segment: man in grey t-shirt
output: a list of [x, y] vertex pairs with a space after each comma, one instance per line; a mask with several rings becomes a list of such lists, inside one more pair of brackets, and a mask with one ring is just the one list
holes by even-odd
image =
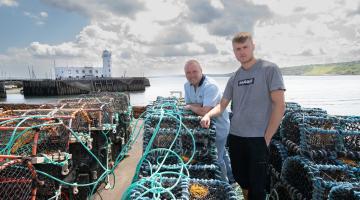
[[232, 39], [233, 50], [236, 58], [241, 63], [241, 67], [232, 75], [228, 82], [220, 103], [204, 116], [201, 121], [202, 127], [208, 127], [210, 123], [210, 118], [220, 115], [232, 100], [232, 108], [233, 116], [230, 124], [229, 145], [229, 149], [233, 175], [236, 181], [242, 188], [245, 199], [256, 200], [261, 200], [265, 199], [266, 173], [268, 158], [268, 146], [280, 123], [285, 110], [285, 105], [284, 94], [285, 88], [280, 70], [275, 64], [267, 61], [255, 58], [253, 54], [255, 46], [252, 40], [251, 34], [246, 32], [240, 32]]

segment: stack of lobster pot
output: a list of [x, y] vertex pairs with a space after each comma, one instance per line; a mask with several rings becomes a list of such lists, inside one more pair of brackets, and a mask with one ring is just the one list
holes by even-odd
[[[1, 111], [0, 118], [0, 199], [86, 199], [97, 190], [98, 186], [106, 181], [114, 162], [121, 150], [121, 142], [119, 146], [117, 141], [125, 140], [120, 138], [128, 128], [118, 128], [122, 126], [129, 126], [130, 117], [128, 109], [128, 98], [121, 95], [101, 95], [101, 97], [84, 97], [72, 99], [63, 99], [56, 103], [52, 104], [33, 106], [20, 105], [18, 109], [14, 105], [10, 109]], [[121, 108], [121, 103], [127, 106]], [[120, 119], [121, 115], [125, 119]]]
[[134, 178], [134, 187], [131, 194], [129, 195], [129, 199], [152, 199], [156, 198], [163, 199], [238, 199], [237, 194], [228, 183], [221, 180], [221, 173], [217, 161], [217, 152], [215, 144], [215, 139], [216, 135], [213, 122], [209, 129], [201, 128], [200, 123], [201, 118], [193, 113], [183, 109], [184, 104], [183, 100], [172, 97], [158, 97], [157, 100], [147, 107], [147, 113], [145, 117], [145, 125], [143, 137], [143, 156], [138, 165], [138, 170]]
[[269, 167], [270, 181], [270, 197], [278, 199], [329, 199], [360, 199], [360, 116], [334, 116], [330, 115], [324, 110], [317, 108], [303, 108], [299, 105], [295, 103], [287, 103], [287, 108], [278, 132], [270, 144], [270, 163]]

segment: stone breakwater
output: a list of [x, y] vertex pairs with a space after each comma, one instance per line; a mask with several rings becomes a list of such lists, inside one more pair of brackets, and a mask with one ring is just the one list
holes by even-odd
[[119, 78], [97, 79], [73, 80], [23, 80], [23, 90], [24, 96], [50, 96], [67, 95], [86, 94], [90, 92], [115, 92], [138, 91], [144, 91], [146, 86], [150, 86], [149, 79], [142, 77], [131, 77], [127, 78]]

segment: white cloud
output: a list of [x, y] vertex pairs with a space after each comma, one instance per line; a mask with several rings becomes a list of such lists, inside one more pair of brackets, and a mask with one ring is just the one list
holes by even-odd
[[[112, 0], [108, 1], [84, 0], [75, 1], [65, 0], [41, 0], [49, 5], [70, 11], [82, 14], [90, 18], [90, 24], [86, 26], [75, 36], [75, 40], [52, 45], [39, 41], [32, 42], [26, 49], [14, 49], [5, 55], [0, 56], [0, 62], [22, 67], [27, 65], [15, 59], [23, 56], [38, 69], [49, 68], [56, 59], [56, 66], [73, 65], [86, 65], [101, 66], [101, 52], [105, 49], [112, 50], [113, 70], [115, 76], [119, 76], [126, 72], [127, 75], [151, 75], [171, 73], [171, 74], [182, 73], [183, 65], [190, 58], [197, 59], [205, 66], [204, 71], [208, 73], [226, 73], [235, 70], [239, 65], [233, 55], [230, 38], [238, 31], [250, 31], [254, 33], [254, 40], [256, 44], [256, 56], [273, 61], [281, 66], [287, 66], [316, 63], [348, 61], [360, 59], [360, 3], [356, 0], [329, 1], [297, 0], [292, 1], [284, 0], [254, 0], [250, 1], [228, 0], [195, 1], [185, 0], [166, 0], [150, 1], [140, 0], [132, 1], [128, 0], [122, 1]], [[44, 23], [48, 16], [47, 12], [43, 11], [35, 15], [28, 12], [23, 14], [40, 23]]]
[[44, 12], [40, 12], [40, 16], [43, 18], [47, 18], [48, 17], [48, 13], [43, 11]]
[[42, 0], [43, 2], [53, 6], [57, 7], [73, 12], [80, 13], [87, 16], [91, 18], [102, 18], [112, 14], [120, 16], [128, 16], [133, 17], [139, 11], [144, 9], [143, 3], [137, 0], [108, 0], [104, 1], [92, 0], [79, 0], [75, 1], [71, 0]]
[[0, 0], [0, 8], [2, 6], [11, 7], [15, 7], [19, 5], [17, 1], [15, 0]]
[[35, 21], [35, 24], [40, 26], [45, 24], [45, 21], [48, 16], [48, 13], [43, 11], [38, 14], [37, 15], [26, 11], [23, 12], [25, 16], [30, 18], [31, 19]]

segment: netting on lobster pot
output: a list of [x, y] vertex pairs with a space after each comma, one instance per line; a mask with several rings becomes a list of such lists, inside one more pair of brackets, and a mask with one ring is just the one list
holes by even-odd
[[[47, 106], [48, 104], [41, 105], [37, 104], [13, 104], [3, 103], [5, 104], [0, 104], [0, 107], [4, 110], [2, 111], [15, 110], [24, 110], [35, 109], [39, 108], [43, 106]], [[0, 115], [1, 117], [1, 113]]]
[[296, 156], [294, 157], [290, 157], [285, 161], [283, 170], [281, 176], [282, 179], [296, 189], [307, 199], [327, 199], [331, 188], [341, 184], [357, 182], [358, 180], [354, 172], [348, 166], [344, 165], [325, 165], [315, 164], [302, 157]]
[[99, 101], [100, 102], [113, 104], [115, 111], [119, 112], [122, 111], [126, 111], [129, 105], [129, 97], [126, 93], [112, 92], [104, 92], [96, 93], [98, 92], [94, 92], [89, 94], [84, 94], [79, 97], [90, 98], [92, 97], [98, 99]]
[[217, 180], [192, 179], [189, 180], [188, 196], [185, 197], [185, 199], [196, 200], [214, 200], [223, 199], [234, 200], [238, 200], [239, 198], [238, 194], [234, 190], [229, 184], [229, 183]]
[[[213, 129], [197, 129], [192, 132], [192, 134], [187, 133], [181, 134], [181, 138], [180, 142], [181, 148], [181, 153], [184, 159], [189, 158], [194, 154], [194, 157], [192, 161], [192, 164], [200, 164], [198, 163], [207, 164], [212, 164], [206, 161], [211, 161], [212, 159], [213, 158], [217, 156], [217, 151], [215, 142], [216, 136], [215, 130]], [[195, 153], [194, 151], [195, 148]]]
[[150, 114], [150, 116], [147, 116], [148, 120], [147, 119], [145, 123], [151, 127], [155, 127], [159, 126], [161, 128], [169, 128], [177, 130], [180, 126], [185, 127], [192, 130], [195, 129], [201, 129], [200, 124], [200, 122], [201, 118], [197, 116], [193, 116], [181, 117], [181, 119], [179, 115], [171, 115], [173, 116], [167, 115], [162, 117], [158, 114]]
[[24, 160], [20, 159], [12, 159], [8, 160], [2, 155], [0, 155], [0, 199], [17, 200], [26, 200], [31, 199], [32, 195], [36, 193], [36, 178], [37, 174], [34, 168], [29, 161]]
[[295, 188], [298, 192], [302, 196], [307, 199], [311, 199], [311, 195], [314, 188], [313, 184], [315, 179], [315, 170], [310, 166], [309, 161], [304, 158], [300, 156], [295, 156], [291, 157], [288, 157], [285, 161], [283, 165], [283, 168], [281, 172], [281, 179], [282, 179], [284, 183], [288, 184]]
[[328, 200], [359, 200], [360, 198], [360, 185], [359, 183], [353, 184], [347, 183], [349, 184], [344, 184], [333, 187], [330, 191]]
[[272, 140], [269, 146], [270, 154], [269, 162], [271, 171], [274, 176], [278, 179], [280, 175], [283, 164], [283, 163], [288, 156], [287, 151], [282, 143], [276, 140]]
[[282, 129], [282, 133], [286, 139], [282, 141], [288, 146], [289, 151], [300, 149], [301, 154], [312, 158], [315, 157], [322, 157], [335, 156], [337, 151], [342, 148], [340, 140], [341, 139], [339, 131], [337, 129], [338, 123], [338, 119], [334, 117], [324, 115], [322, 116], [314, 116], [294, 114], [290, 116], [290, 120], [288, 120], [288, 126], [283, 126], [287, 128]]
[[153, 138], [153, 140], [150, 147], [148, 147], [152, 149], [159, 148], [170, 148], [172, 144], [178, 147], [180, 147], [180, 134], [181, 133], [177, 134], [177, 130], [171, 129], [158, 129], [156, 132], [156, 129], [148, 126], [145, 126], [145, 128], [143, 136], [143, 151], [145, 151], [147, 147], [150, 143], [152, 138]]
[[155, 178], [148, 179], [144, 178], [136, 182], [131, 185], [131, 192], [126, 199], [134, 200], [137, 199], [145, 200], [158, 199], [183, 199], [187, 192], [188, 185], [188, 181], [186, 179], [178, 178], [180, 179], [174, 178], [155, 177]]
[[300, 146], [302, 154], [308, 156], [312, 158], [317, 157], [323, 157], [336, 156], [336, 154], [337, 150], [341, 148], [340, 138], [339, 133], [337, 130], [326, 130], [313, 128], [309, 127], [311, 128], [305, 128], [303, 132], [302, 133]]
[[148, 165], [147, 163], [143, 163], [142, 168], [141, 166], [140, 171], [139, 178], [148, 177], [156, 173], [160, 173], [165, 177], [179, 177], [181, 174], [190, 177], [188, 178], [203, 179], [210, 179], [221, 180], [222, 178], [221, 173], [219, 168], [220, 167], [215, 164], [207, 165], [186, 165], [188, 166], [182, 165], [164, 165], [160, 167], [159, 165]]
[[2, 154], [30, 155], [49, 154], [60, 151], [63, 152], [67, 151], [68, 145], [69, 132], [62, 124], [57, 124], [51, 125], [51, 121], [43, 122], [38, 124], [33, 124], [33, 126], [37, 128], [27, 127], [23, 127], [18, 130], [10, 130], [0, 131], [0, 150]]
[[192, 156], [191, 158], [192, 154], [190, 156], [187, 152], [182, 149], [178, 148], [171, 149], [173, 150], [159, 148], [150, 150], [146, 155], [144, 155], [146, 160], [152, 164], [156, 164], [157, 165], [161, 163], [168, 165], [179, 164], [185, 163], [186, 164], [212, 164], [217, 162], [217, 154], [215, 146], [212, 148], [208, 147], [210, 148], [202, 155], [198, 154], [195, 153], [193, 157]]
[[158, 96], [156, 101], [153, 102], [147, 106], [147, 112], [151, 113], [156, 112], [160, 110], [164, 110], [168, 112], [175, 111], [175, 112], [179, 111], [179, 100], [175, 97], [162, 97]]
[[[298, 103], [292, 102], [286, 102], [285, 105], [286, 103], [286, 108], [284, 113], [284, 117], [287, 113], [292, 112], [298, 110], [302, 109], [301, 108], [301, 107]], [[280, 140], [281, 140], [280, 130], [281, 128], [281, 123], [280, 126], [277, 130], [273, 137], [273, 139]]]
[[[168, 128], [163, 128], [157, 129], [152, 127], [148, 124], [146, 124], [144, 133], [143, 138], [144, 136], [144, 152], [146, 149], [163, 148], [170, 148], [182, 157], [186, 163], [190, 158], [193, 158], [191, 162], [193, 164], [197, 164], [201, 163], [206, 164], [211, 164], [213, 157], [216, 157], [217, 152], [216, 151], [215, 141], [216, 135], [214, 129], [205, 129], [201, 128], [193, 129], [189, 130], [182, 127], [178, 129]], [[151, 143], [151, 146], [147, 146]]]
[[[44, 184], [38, 186], [37, 193], [37, 199], [49, 199], [56, 196], [56, 192], [59, 192], [59, 197], [57, 198], [60, 198], [63, 191], [61, 190], [59, 182], [51, 178], [40, 173], [38, 173], [38, 179], [44, 183]], [[65, 176], [62, 166], [55, 165], [51, 164], [36, 164], [35, 166], [37, 170], [39, 170], [58, 179], [63, 180]]]
[[358, 116], [350, 116], [344, 117], [344, 116], [340, 118], [340, 120], [339, 127], [341, 135], [341, 141], [343, 144], [343, 148], [339, 153], [340, 156], [355, 160], [360, 161], [360, 117]]
[[289, 140], [298, 145], [299, 145], [300, 141], [300, 126], [302, 123], [302, 119], [307, 116], [326, 116], [326, 111], [323, 110], [318, 108], [301, 108], [303, 109], [295, 110], [289, 110], [285, 115], [281, 123], [280, 134], [282, 139], [287, 140]]
[[289, 190], [289, 187], [286, 186], [286, 184], [279, 182], [272, 187], [269, 196], [269, 200], [287, 200], [292, 199], [292, 196]]
[[344, 183], [349, 183], [356, 182], [357, 180], [354, 173], [346, 166], [342, 166], [340, 165], [336, 166], [332, 165], [316, 165], [318, 172], [315, 177], [313, 194], [312, 197], [314, 199], [327, 199], [330, 192], [331, 188], [336, 186], [346, 184]]
[[344, 165], [344, 163], [340, 161], [335, 157], [334, 156], [331, 156], [327, 157], [318, 157], [308, 158], [313, 164], [324, 165]]

